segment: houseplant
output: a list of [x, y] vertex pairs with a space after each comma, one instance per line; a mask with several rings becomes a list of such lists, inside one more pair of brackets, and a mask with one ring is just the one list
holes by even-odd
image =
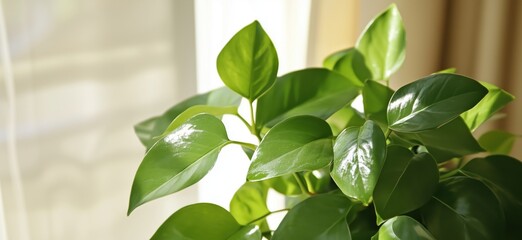
[[[493, 85], [456, 74], [452, 68], [421, 78], [394, 91], [388, 87], [390, 76], [401, 66], [405, 56], [405, 31], [396, 5], [392, 5], [371, 22], [359, 38], [355, 47], [335, 53], [326, 58], [323, 68], [308, 68], [277, 77], [278, 60], [276, 51], [270, 39], [257, 21], [240, 30], [226, 45], [217, 58], [218, 72], [226, 86], [188, 99], [176, 105], [161, 115], [138, 124], [134, 130], [148, 151], [137, 171], [132, 187], [128, 215], [141, 204], [176, 192], [197, 182], [211, 170], [222, 148], [231, 144], [240, 144], [251, 160], [246, 181], [231, 200], [230, 211], [209, 203], [195, 203], [173, 213], [154, 234], [153, 239], [450, 239], [498, 239], [515, 238], [516, 229], [522, 226], [522, 190], [517, 185], [522, 179], [522, 163], [507, 155], [516, 136], [500, 131], [488, 132], [476, 140], [472, 132], [512, 100], [513, 96]], [[260, 141], [256, 144], [229, 139], [225, 128], [219, 117], [226, 114], [238, 117]], [[266, 201], [268, 189], [273, 189], [291, 198], [288, 208], [269, 211]], [[276, 212], [288, 212], [279, 226], [270, 226], [265, 218]], [[239, 115], [238, 109], [241, 99], [246, 99], [250, 108], [249, 116]], [[362, 97], [363, 109], [357, 110], [351, 104], [358, 96]]]

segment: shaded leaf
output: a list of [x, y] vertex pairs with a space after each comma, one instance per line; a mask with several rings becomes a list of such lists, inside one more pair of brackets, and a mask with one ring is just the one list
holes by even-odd
[[452, 240], [471, 239], [504, 239], [504, 216], [497, 199], [493, 193], [482, 182], [466, 177], [452, 177], [441, 182], [437, 191], [430, 201], [421, 210], [422, 219], [424, 224], [434, 237], [438, 239]]
[[243, 227], [241, 229], [227, 239], [228, 240], [261, 240], [262, 238], [262, 234], [259, 228], [255, 225], [251, 225]]
[[[230, 212], [234, 217], [240, 224], [245, 225], [260, 217], [264, 216], [270, 212], [267, 206], [266, 199], [267, 199], [268, 189], [266, 183], [262, 182], [245, 182], [236, 192], [233, 197], [230, 203]], [[267, 225], [266, 218], [254, 223], [261, 227], [265, 227], [264, 231], [265, 230], [269, 230]]]
[[510, 153], [515, 142], [517, 137], [511, 133], [503, 131], [497, 130], [493, 130], [483, 134], [478, 140], [481, 146], [487, 151], [494, 154], [506, 154], [506, 155]]
[[350, 231], [346, 221], [346, 217], [353, 205], [350, 200], [341, 194], [322, 194], [307, 199], [300, 203], [290, 210], [284, 218], [279, 226], [274, 233], [272, 240], [310, 239], [315, 239], [342, 240], [350, 239]]
[[324, 120], [311, 116], [298, 116], [286, 120], [273, 127], [265, 136], [254, 153], [250, 167], [248, 171], [247, 179], [252, 180], [262, 180], [284, 175], [290, 173], [302, 171], [310, 171], [324, 167], [330, 163], [333, 158], [332, 143], [332, 133], [329, 126]]
[[488, 93], [479, 103], [469, 110], [461, 114], [462, 117], [470, 129], [473, 131], [483, 123], [494, 115], [498, 111], [510, 102], [514, 100], [514, 96], [490, 83], [484, 82], [479, 82], [488, 89]]
[[269, 181], [267, 181], [271, 188], [272, 188], [278, 192], [285, 195], [296, 195], [303, 194], [303, 193], [293, 174], [288, 174], [273, 178], [267, 180]]
[[415, 155], [408, 149], [398, 146], [389, 146], [387, 150], [387, 156], [376, 186], [373, 195], [375, 207], [380, 216], [384, 219], [388, 219], [414, 210], [420, 207], [430, 200], [437, 187], [439, 179], [438, 167], [434, 159], [428, 153], [422, 153]]
[[345, 55], [340, 58], [334, 65], [333, 70], [343, 75], [347, 78], [357, 81], [362, 85], [365, 80], [372, 78], [370, 71], [365, 64], [364, 56], [355, 48], [349, 48]]
[[387, 126], [387, 111], [388, 103], [394, 91], [387, 87], [375, 81], [367, 80], [362, 90], [363, 101], [364, 105], [364, 113], [367, 118], [375, 121], [386, 126]]
[[334, 134], [334, 135], [338, 135], [341, 131], [348, 127], [358, 126], [362, 126], [364, 124], [365, 120], [363, 116], [353, 108], [349, 106], [345, 106], [336, 112], [327, 119], [327, 121], [330, 125]]
[[436, 240], [425, 227], [414, 219], [410, 217], [406, 216], [397, 216], [385, 222], [380, 228], [377, 234], [370, 239], [375, 240]]
[[[231, 214], [221, 207], [213, 204], [205, 203], [199, 203], [184, 207], [173, 214], [164, 222], [156, 232], [151, 239], [154, 240], [173, 239], [196, 240], [222, 240], [227, 239], [238, 232], [242, 231], [241, 227], [232, 216]], [[248, 238], [251, 239], [261, 239], [259, 238]], [[247, 236], [248, 232], [244, 234]]]
[[218, 56], [217, 63], [217, 69], [220, 76], [225, 85], [239, 94], [252, 102], [269, 89], [273, 84], [277, 76], [278, 64], [278, 59], [276, 50], [271, 40], [258, 21], [257, 20], [245, 27], [235, 34], [231, 39], [224, 47]]
[[334, 146], [334, 162], [331, 174], [332, 178], [345, 195], [356, 199], [367, 205], [371, 200], [373, 191], [385, 159], [386, 153], [386, 143], [384, 135], [379, 126], [372, 121], [368, 121], [361, 127], [349, 127], [338, 136]]
[[225, 128], [222, 122], [215, 117], [207, 114], [201, 114], [193, 117], [164, 137], [151, 147], [145, 156], [136, 173], [132, 187], [128, 213], [132, 212], [135, 208], [144, 203], [173, 193], [183, 189], [197, 182], [206, 175], [214, 165], [221, 148], [228, 144], [229, 142]]
[[203, 94], [200, 94], [187, 99], [177, 104], [169, 109], [163, 114], [149, 119], [139, 123], [134, 127], [136, 134], [147, 150], [158, 140], [156, 137], [161, 135], [173, 120], [180, 114], [189, 108], [197, 105], [220, 106], [222, 107], [227, 106], [239, 106], [242, 97], [226, 87], [222, 87]]
[[323, 63], [323, 67], [328, 69], [333, 70], [336, 63], [344, 56], [350, 52], [352, 48], [348, 48], [331, 54], [324, 59]]
[[307, 186], [308, 191], [313, 194], [323, 193], [328, 192], [334, 190], [331, 186], [331, 179], [329, 173], [329, 168], [327, 165], [327, 167], [312, 171], [306, 172], [302, 174]]
[[[351, 234], [352, 240], [367, 240], [371, 238], [378, 231], [378, 227], [375, 223], [376, 221], [376, 217], [375, 212], [373, 207], [367, 207], [362, 210], [358, 212], [353, 216], [353, 220], [348, 222]], [[349, 213], [351, 214], [353, 212], [353, 211]]]
[[472, 79], [463, 76], [452, 74], [434, 74], [406, 85], [398, 89], [393, 95], [388, 106], [387, 115], [390, 130], [401, 132], [417, 132], [437, 128], [447, 123], [457, 117], [463, 112], [473, 107], [486, 95], [487, 91], [481, 84]]
[[259, 129], [264, 126], [271, 127], [280, 122], [290, 117], [301, 115], [312, 115], [320, 118], [325, 119], [344, 106], [356, 97], [360, 88], [362, 85], [356, 82], [350, 80], [335, 72], [326, 69], [312, 68], [286, 74], [279, 78], [271, 89], [257, 101], [256, 124]]
[[370, 70], [373, 76], [372, 80], [386, 80], [401, 66], [404, 61], [405, 57], [406, 38], [401, 16], [395, 4], [391, 4], [388, 9], [379, 15], [370, 22], [357, 41], [356, 48], [365, 56], [366, 65]]
[[237, 114], [237, 106], [227, 106], [223, 107], [219, 106], [197, 105], [189, 108], [180, 114], [171, 122], [162, 135], [165, 135], [182, 125], [186, 121], [192, 117], [198, 114], [204, 113], [216, 116], [220, 116], [226, 114]]

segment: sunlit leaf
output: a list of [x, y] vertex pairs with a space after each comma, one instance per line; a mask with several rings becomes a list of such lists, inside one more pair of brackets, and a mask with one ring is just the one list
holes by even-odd
[[372, 194], [385, 159], [386, 153], [386, 143], [384, 135], [382, 131], [378, 125], [372, 121], [368, 121], [361, 127], [351, 127], [342, 132], [337, 138], [334, 147], [334, 162], [331, 174], [332, 178], [345, 195], [356, 199], [366, 204], [370, 203], [372, 198]]
[[[239, 223], [243, 225], [250, 223], [254, 220], [266, 215], [270, 212], [267, 206], [266, 199], [267, 201], [268, 188], [267, 184], [263, 182], [246, 182], [237, 190], [232, 199], [230, 203], [230, 212]], [[261, 227], [267, 227], [266, 219], [262, 219], [255, 223]]]
[[479, 82], [488, 89], [488, 93], [476, 106], [460, 115], [464, 120], [471, 130], [473, 131], [483, 123], [493, 116], [496, 112], [503, 108], [507, 104], [514, 100], [514, 96], [490, 83], [484, 82]]
[[217, 63], [217, 69], [220, 76], [225, 85], [250, 101], [254, 101], [272, 86], [277, 76], [278, 64], [278, 59], [276, 50], [271, 40], [258, 21], [254, 22], [242, 29], [235, 35], [231, 39], [224, 47], [218, 56]]
[[262, 234], [258, 226], [254, 225], [251, 225], [243, 227], [241, 229], [225, 240], [261, 240], [262, 238]]
[[417, 132], [436, 128], [441, 126], [457, 117], [463, 112], [475, 106], [487, 93], [487, 89], [475, 80], [460, 75], [450, 74], [434, 74], [406, 85], [398, 89], [393, 95], [388, 106], [387, 113], [389, 128], [395, 131], [402, 132]]
[[452, 240], [471, 239], [505, 239], [504, 216], [503, 212], [495, 195], [482, 182], [466, 177], [453, 177], [445, 180], [441, 183], [437, 191], [432, 198], [421, 210], [423, 223], [436, 239]]
[[365, 56], [366, 65], [370, 70], [372, 74], [372, 80], [386, 80], [401, 66], [404, 61], [405, 57], [406, 38], [402, 19], [398, 10], [395, 4], [391, 4], [388, 9], [379, 15], [370, 22], [356, 43], [356, 48]]
[[332, 142], [332, 133], [330, 127], [324, 120], [311, 116], [298, 116], [286, 120], [273, 127], [265, 136], [254, 153], [247, 177], [250, 180], [260, 180], [267, 179], [295, 172], [316, 170], [326, 166], [333, 160]]
[[514, 134], [505, 131], [497, 130], [493, 130], [483, 134], [478, 140], [481, 146], [487, 151], [494, 154], [508, 154], [510, 153], [515, 142], [517, 138]]
[[345, 220], [347, 215], [353, 206], [350, 200], [341, 194], [322, 194], [307, 199], [297, 205], [290, 210], [274, 233], [272, 240], [314, 239], [343, 240], [350, 239], [350, 232], [347, 221]]
[[167, 134], [182, 125], [186, 121], [190, 118], [200, 113], [204, 113], [216, 116], [220, 116], [226, 114], [237, 114], [237, 106], [227, 106], [225, 107], [217, 106], [197, 105], [189, 108], [177, 116], [169, 125], [164, 132], [163, 135]]
[[372, 78], [370, 71], [365, 64], [364, 56], [355, 48], [349, 48], [345, 55], [340, 58], [334, 65], [333, 70], [343, 75], [347, 78], [352, 79], [357, 81], [361, 84], [363, 84], [365, 80]]
[[411, 217], [405, 216], [397, 216], [385, 222], [380, 228], [377, 234], [370, 239], [374, 240], [435, 240], [435, 239], [424, 226]]
[[207, 114], [201, 114], [193, 117], [158, 141], [146, 154], [136, 173], [132, 187], [128, 213], [132, 212], [135, 208], [144, 203], [181, 190], [197, 182], [206, 175], [214, 165], [221, 149], [229, 142], [225, 128], [222, 122], [215, 117]]
[[348, 48], [331, 54], [324, 59], [323, 63], [323, 67], [328, 69], [333, 70], [336, 63], [344, 56], [348, 54], [348, 52], [350, 52], [352, 48]]
[[258, 100], [256, 114], [256, 123], [258, 128], [264, 126], [271, 127], [287, 118], [300, 115], [312, 115], [320, 118], [325, 119], [354, 99], [358, 94], [361, 84], [348, 79], [337, 73], [326, 69], [313, 68], [304, 70], [293, 72], [280, 77], [269, 91]]

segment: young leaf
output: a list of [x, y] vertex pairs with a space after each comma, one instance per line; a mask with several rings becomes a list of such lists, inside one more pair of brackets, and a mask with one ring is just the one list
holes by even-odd
[[395, 131], [402, 132], [417, 132], [437, 128], [447, 123], [458, 116], [463, 112], [475, 106], [487, 93], [487, 89], [475, 80], [463, 76], [452, 74], [434, 74], [406, 85], [398, 89], [393, 95], [388, 106], [387, 113], [389, 128]]
[[452, 177], [442, 182], [437, 191], [430, 201], [421, 210], [422, 219], [424, 224], [436, 239], [454, 240], [469, 239], [505, 239], [504, 234], [504, 215], [496, 197], [484, 184], [479, 181], [465, 177]]
[[[270, 213], [266, 202], [267, 198], [268, 190], [266, 183], [262, 182], [246, 182], [237, 190], [232, 199], [230, 203], [230, 212], [234, 217], [240, 224], [244, 225], [269, 213]], [[266, 224], [266, 220], [264, 219], [257, 223], [260, 225]]]
[[498, 111], [510, 102], [514, 100], [514, 96], [490, 83], [484, 82], [479, 82], [488, 89], [488, 93], [476, 106], [460, 115], [464, 120], [469, 127], [472, 131], [476, 130], [479, 126], [494, 115]]
[[[236, 221], [231, 214], [221, 207], [213, 204], [205, 203], [199, 203], [184, 207], [173, 214], [164, 222], [152, 237], [151, 240], [176, 239], [196, 239], [219, 240], [227, 239], [236, 233], [242, 230], [241, 226]], [[248, 232], [244, 234], [248, 236]]]
[[269, 89], [273, 84], [277, 76], [278, 64], [278, 59], [276, 50], [271, 40], [258, 21], [254, 22], [242, 29], [227, 43], [218, 56], [217, 61], [217, 70], [224, 84], [242, 96], [248, 99], [252, 102]]
[[416, 133], [396, 133], [400, 138], [409, 140], [425, 146], [433, 157], [440, 163], [455, 157], [460, 157], [471, 154], [482, 152], [483, 150], [471, 133], [469, 129], [460, 117], [457, 118], [442, 126], [442, 127]]
[[270, 90], [257, 101], [256, 122], [258, 128], [260, 129], [264, 126], [271, 127], [281, 121], [293, 116], [304, 115], [312, 115], [320, 118], [325, 119], [344, 106], [356, 97], [362, 84], [350, 80], [337, 73], [326, 69], [313, 68], [294, 72], [281, 76]]
[[332, 178], [345, 195], [356, 199], [362, 202], [366, 205], [370, 203], [373, 191], [385, 159], [386, 153], [386, 143], [384, 135], [379, 126], [372, 121], [368, 121], [361, 127], [354, 127], [348, 128], [338, 136], [334, 146], [334, 162], [331, 174]]
[[198, 105], [203, 105], [224, 107], [226, 106], [230, 107], [234, 106], [237, 107], [240, 103], [242, 97], [226, 87], [222, 87], [203, 94], [200, 94], [185, 100], [177, 104], [166, 111], [163, 115], [151, 118], [139, 123], [135, 127], [136, 134], [142, 143], [146, 147], [147, 151], [158, 139], [157, 137], [161, 135], [173, 120], [180, 114], [189, 108]]
[[350, 52], [352, 48], [348, 48], [331, 54], [324, 59], [323, 63], [323, 67], [328, 69], [333, 70], [336, 63], [342, 58]]
[[298, 116], [286, 120], [273, 127], [262, 140], [255, 152], [248, 172], [247, 179], [251, 181], [255, 181], [267, 179], [291, 173], [302, 171], [310, 171], [324, 167], [329, 164], [333, 160], [332, 143], [332, 133], [330, 127], [324, 120], [311, 116]]
[[494, 154], [508, 154], [511, 152], [513, 145], [517, 138], [516, 136], [511, 133], [503, 131], [497, 130], [493, 130], [483, 134], [478, 140], [481, 146], [487, 151]]
[[338, 72], [346, 77], [346, 78], [355, 80], [361, 84], [363, 84], [365, 80], [372, 78], [371, 74], [369, 70], [365, 64], [364, 57], [356, 48], [349, 48], [345, 55], [338, 60], [333, 68], [334, 71]]
[[144, 203], [181, 190], [197, 182], [207, 174], [210, 169], [214, 166], [220, 151], [229, 142], [226, 131], [222, 122], [215, 117], [207, 114], [201, 114], [193, 117], [161, 139], [148, 151], [139, 167], [135, 176], [131, 192], [128, 215], [137, 207]]
[[374, 19], [366, 28], [356, 43], [356, 47], [362, 54], [365, 58], [366, 64], [370, 70], [373, 76], [372, 80], [386, 80], [403, 64], [405, 57], [405, 51], [406, 41], [404, 28], [400, 14], [395, 4], [391, 4], [389, 8]]
[[274, 233], [272, 240], [312, 239], [316, 239], [341, 240], [350, 239], [350, 231], [346, 221], [346, 217], [353, 206], [350, 200], [341, 194], [322, 194], [307, 199], [300, 203], [290, 210]]
[[238, 106], [228, 106], [224, 107], [216, 106], [201, 105], [197, 105], [189, 108], [180, 114], [171, 122], [162, 135], [163, 136], [169, 133], [180, 126], [186, 121], [192, 117], [198, 114], [204, 113], [216, 116], [220, 116], [226, 114], [237, 114]]
[[424, 227], [424, 226], [411, 217], [405, 216], [397, 216], [385, 222], [380, 228], [377, 234], [370, 239], [374, 240], [436, 240]]
[[519, 220], [522, 219], [522, 188], [519, 186], [522, 181], [522, 165], [520, 161], [509, 156], [497, 155], [472, 160], [463, 167], [460, 171], [467, 176], [480, 180], [486, 184], [497, 196], [504, 210], [509, 229], [509, 231], [517, 234], [522, 228], [522, 222]]
[[367, 80], [362, 90], [363, 101], [364, 105], [364, 113], [368, 119], [373, 120], [386, 126], [387, 126], [387, 119], [386, 114], [388, 103], [394, 91], [389, 88], [375, 81]]
[[383, 167], [373, 194], [375, 208], [379, 214], [384, 219], [388, 219], [392, 217], [407, 213], [420, 207], [429, 200], [436, 189], [439, 179], [438, 167], [434, 159], [428, 153], [422, 153], [415, 155], [408, 149], [398, 146], [389, 146], [387, 150], [387, 157]]

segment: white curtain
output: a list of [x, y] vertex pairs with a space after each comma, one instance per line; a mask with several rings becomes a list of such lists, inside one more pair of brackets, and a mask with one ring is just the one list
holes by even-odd
[[[27, 240], [32, 239], [54, 240], [69, 239], [148, 239], [166, 218], [178, 208], [197, 201], [211, 201], [225, 206], [239, 184], [234, 179], [243, 181], [247, 160], [219, 160], [218, 166], [199, 187], [192, 187], [174, 195], [143, 205], [126, 218], [126, 210], [133, 177], [145, 151], [133, 133], [133, 124], [151, 116], [160, 114], [173, 104], [199, 91], [204, 91], [221, 85], [215, 69], [215, 59], [220, 49], [235, 32], [255, 19], [259, 19], [278, 49], [281, 74], [304, 67], [306, 62], [310, 1], [260, 1], [225, 0], [221, 1], [186, 1], [100, 0], [82, 1], [60, 0], [1, 0], [1, 37], [0, 92], [0, 238]], [[226, 159], [236, 157], [237, 149], [228, 149], [224, 154]], [[222, 191], [216, 192], [216, 187], [229, 186]], [[235, 176], [228, 173], [239, 171]]]

